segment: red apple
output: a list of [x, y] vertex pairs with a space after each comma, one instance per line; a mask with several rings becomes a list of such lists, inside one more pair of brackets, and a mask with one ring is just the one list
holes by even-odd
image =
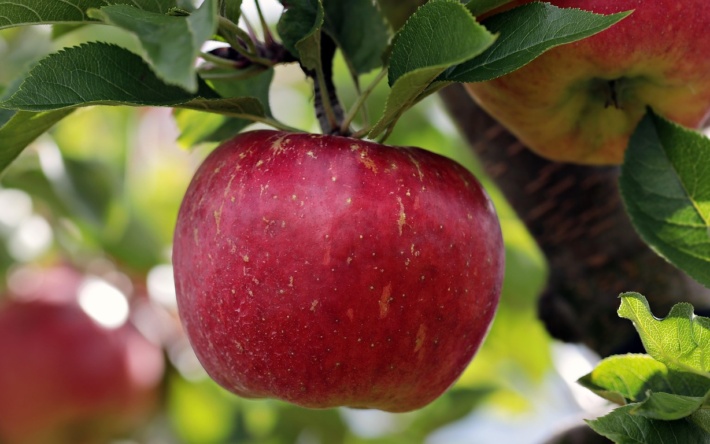
[[102, 443], [143, 423], [156, 405], [158, 388], [163, 370], [162, 350], [146, 340], [130, 323], [111, 330], [100, 325], [81, 308], [76, 298], [82, 278], [77, 272], [64, 268], [45, 271], [30, 293], [7, 300], [0, 306], [0, 441], [4, 444], [73, 444]]
[[[488, 82], [467, 84], [467, 88], [476, 101], [534, 151], [548, 159], [587, 164], [620, 164], [629, 138], [649, 105], [658, 113], [687, 127], [698, 127], [708, 118], [710, 111], [710, 37], [710, 1], [699, 0], [550, 0], [552, 4], [561, 7], [578, 8], [604, 14], [633, 10], [632, 14], [613, 26], [589, 38], [552, 49], [518, 71]], [[507, 7], [528, 3], [533, 0], [513, 1]]]
[[492, 204], [475, 177], [451, 160], [417, 148], [398, 148], [342, 137], [255, 130], [238, 136], [215, 150], [197, 171], [182, 203], [175, 232], [173, 257], [179, 312], [192, 346], [208, 374], [225, 388], [245, 398], [276, 398], [313, 409], [345, 406], [401, 412], [422, 407], [442, 394], [465, 369], [486, 335], [498, 303], [503, 271], [504, 255], [500, 227]]

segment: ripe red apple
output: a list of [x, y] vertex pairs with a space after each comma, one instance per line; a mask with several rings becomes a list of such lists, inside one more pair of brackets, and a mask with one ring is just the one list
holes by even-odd
[[175, 232], [173, 257], [179, 312], [192, 346], [207, 372], [223, 387], [241, 396], [251, 398], [272, 397], [310, 408], [345, 406], [401, 412], [422, 407], [442, 394], [461, 374], [481, 344], [497, 307], [503, 272], [504, 256], [500, 228], [493, 206], [479, 183], [468, 171], [451, 160], [420, 149], [390, 147], [344, 137], [257, 131], [239, 135], [215, 150], [197, 171], [182, 203]]
[[122, 434], [143, 423], [156, 406], [157, 390], [163, 370], [163, 360], [161, 350], [151, 343], [129, 324], [113, 329], [103, 327], [87, 314], [77, 302], [76, 297], [82, 278], [77, 272], [63, 267], [45, 271], [35, 288], [21, 298], [10, 298], [0, 305], [0, 441], [4, 444], [72, 444], [105, 443], [113, 436]]
[[[553, 5], [581, 9], [604, 14], [633, 10], [632, 14], [613, 26], [589, 38], [552, 49], [518, 71], [488, 82], [467, 84], [467, 89], [478, 103], [534, 151], [548, 159], [587, 164], [621, 164], [629, 137], [649, 105], [658, 113], [687, 127], [698, 127], [708, 118], [710, 111], [710, 60], [708, 56], [710, 20], [710, 2], [701, 0], [549, 0]], [[528, 3], [533, 0], [516, 0], [505, 7]]]

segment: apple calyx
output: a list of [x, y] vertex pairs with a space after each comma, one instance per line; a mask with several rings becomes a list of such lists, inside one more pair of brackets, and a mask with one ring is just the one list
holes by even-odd
[[617, 83], [619, 82], [619, 79], [614, 79], [607, 82], [606, 96], [605, 107], [607, 108], [611, 106], [617, 109], [621, 109], [621, 105], [619, 100]]
[[[690, 0], [681, 7], [673, 0], [644, 1], [640, 0], [549, 0], [553, 6], [579, 8], [591, 12], [605, 14], [634, 10], [628, 17], [611, 27], [588, 38], [552, 48], [525, 66], [504, 76], [489, 81], [467, 84], [466, 88], [479, 105], [515, 135], [522, 143], [541, 156], [554, 161], [591, 165], [617, 165], [623, 162], [629, 139], [648, 108], [667, 119], [689, 128], [700, 128], [710, 116], [710, 58], [696, 56], [705, 52], [703, 30], [710, 28], [710, 4], [701, 0]], [[506, 5], [511, 7], [529, 3], [534, 0], [515, 0]]]

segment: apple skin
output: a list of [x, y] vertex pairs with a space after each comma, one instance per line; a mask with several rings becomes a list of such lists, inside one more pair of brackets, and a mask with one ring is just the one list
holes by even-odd
[[4, 444], [73, 444], [106, 443], [113, 437], [122, 436], [146, 422], [156, 408], [164, 365], [162, 351], [144, 337], [130, 323], [114, 329], [103, 327], [86, 314], [76, 301], [77, 291], [83, 277], [77, 272], [64, 266], [45, 271], [36, 288], [21, 297], [9, 298], [0, 304], [0, 422], [0, 441]]
[[[480, 106], [505, 126], [533, 151], [551, 160], [598, 165], [621, 163], [631, 134], [649, 106], [665, 117], [687, 127], [697, 128], [708, 118], [710, 111], [710, 66], [708, 30], [710, 26], [710, 2], [700, 0], [550, 0], [552, 5], [568, 8], [577, 8], [603, 14], [634, 10], [632, 14], [613, 26], [589, 38], [551, 49], [521, 69], [492, 81], [466, 84], [468, 91]], [[506, 5], [505, 9], [527, 3], [531, 1], [515, 1]], [[608, 83], [616, 79], [614, 102]]]
[[416, 148], [396, 148], [344, 137], [265, 131], [246, 132], [216, 149], [199, 168], [182, 203], [175, 232], [173, 257], [179, 313], [191, 344], [208, 374], [225, 388], [245, 398], [275, 398], [313, 409], [343, 406], [401, 412], [421, 408], [442, 394], [462, 374], [486, 335], [499, 300], [504, 262], [503, 242], [495, 209], [479, 183], [467, 170], [447, 158]]

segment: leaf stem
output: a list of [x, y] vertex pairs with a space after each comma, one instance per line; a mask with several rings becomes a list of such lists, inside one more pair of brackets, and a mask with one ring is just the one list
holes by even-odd
[[387, 74], [387, 69], [383, 68], [373, 80], [359, 96], [357, 100], [344, 118], [340, 128], [341, 132], [346, 132], [355, 117], [359, 111], [364, 105], [369, 96], [370, 96], [376, 87]]
[[241, 80], [250, 78], [263, 72], [264, 68], [257, 65], [252, 65], [251, 67], [235, 70], [233, 65], [229, 71], [210, 69], [198, 69], [197, 71], [201, 78], [208, 80], [212, 79], [217, 80]]
[[[268, 66], [274, 66], [274, 61], [258, 55], [257, 48], [254, 42], [253, 30], [248, 34], [231, 21], [223, 17], [219, 17], [219, 27], [220, 35], [225, 38], [233, 49], [245, 58], [253, 63]], [[246, 24], [246, 18], [244, 17]]]
[[305, 74], [314, 81], [314, 104], [317, 118], [323, 134], [332, 134], [349, 135], [349, 131], [344, 133], [340, 131], [342, 120], [344, 116], [344, 112], [338, 98], [335, 85], [333, 81], [333, 60], [337, 47], [335, 43], [327, 34], [323, 33], [320, 45], [320, 63], [315, 63], [312, 68], [307, 68], [302, 65], [301, 66]]
[[[269, 117], [249, 114], [233, 113], [227, 114], [220, 114], [226, 117], [230, 117], [242, 119], [251, 121], [257, 123], [262, 123], [277, 129], [288, 132], [296, 133], [300, 133], [304, 132], [303, 130], [293, 127], [282, 122], [276, 119]], [[184, 108], [187, 109], [196, 109], [194, 108]]]
[[[219, 16], [218, 19], [218, 34], [224, 38], [236, 51], [238, 47], [242, 48], [242, 42], [236, 37], [242, 37], [244, 31], [239, 28], [235, 23], [225, 17]], [[249, 45], [251, 42], [251, 47], [252, 51], [256, 51], [250, 39], [248, 39], [243, 43]]]
[[259, 0], [255, 0], [255, 4], [261, 24], [263, 31], [265, 45], [269, 46], [274, 43], [274, 39], [269, 29], [268, 24], [262, 11]]
[[212, 63], [217, 66], [227, 68], [235, 68], [235, 63], [233, 60], [227, 59], [205, 52], [201, 52], [200, 55], [201, 58]]
[[252, 42], [253, 41], [257, 40], [257, 36], [254, 28], [246, 16], [242, 15], [241, 19], [245, 22], [244, 23], [247, 28], [248, 34], [251, 38]]
[[388, 126], [382, 136], [378, 139], [378, 143], [383, 144], [384, 144], [389, 137], [392, 133], [395, 125], [394, 126], [394, 123]]
[[242, 118], [256, 122], [265, 124], [273, 127], [280, 130], [288, 132], [300, 133], [304, 132], [303, 130], [290, 126], [282, 122], [272, 118], [266, 117], [262, 117], [251, 115], [244, 115]]

